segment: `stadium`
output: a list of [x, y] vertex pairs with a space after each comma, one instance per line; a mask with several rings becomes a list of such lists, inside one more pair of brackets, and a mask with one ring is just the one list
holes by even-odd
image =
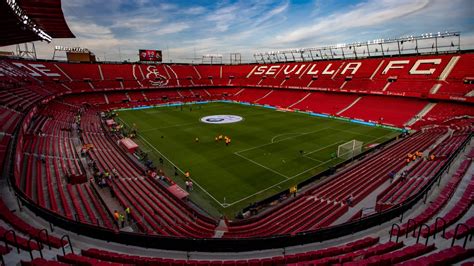
[[[222, 54], [204, 54], [199, 63], [171, 61], [163, 50], [140, 49], [132, 60], [107, 61], [87, 48], [53, 45], [54, 40], [66, 38], [75, 43], [74, 27], [69, 28], [60, 0], [8, 0], [1, 3], [0, 70], [0, 159], [1, 163], [0, 250], [2, 265], [473, 265], [474, 203], [474, 145], [472, 141], [474, 114], [474, 51], [462, 46], [463, 38], [458, 30], [305, 48], [273, 50], [253, 53], [251, 61], [243, 61], [240, 53], [231, 53], [226, 63]], [[38, 58], [34, 44], [54, 50], [53, 59]], [[4, 52], [4, 48], [13, 45], [17, 52]]]

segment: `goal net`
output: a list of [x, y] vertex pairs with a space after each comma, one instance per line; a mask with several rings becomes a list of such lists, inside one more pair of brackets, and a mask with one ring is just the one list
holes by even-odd
[[352, 140], [350, 141], [345, 143], [338, 146], [337, 156], [338, 158], [349, 159], [361, 153], [362, 152], [363, 142], [356, 140]]

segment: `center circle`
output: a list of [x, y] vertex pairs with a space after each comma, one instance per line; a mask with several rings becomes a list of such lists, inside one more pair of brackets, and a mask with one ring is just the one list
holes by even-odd
[[210, 124], [223, 124], [234, 123], [242, 121], [243, 119], [242, 117], [234, 115], [213, 115], [211, 116], [207, 116], [203, 117], [200, 119], [201, 121], [202, 122]]

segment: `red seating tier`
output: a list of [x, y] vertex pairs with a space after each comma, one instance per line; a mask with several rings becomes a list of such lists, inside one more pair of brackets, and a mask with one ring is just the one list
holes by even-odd
[[248, 102], [252, 103], [263, 97], [271, 91], [272, 90], [266, 89], [245, 89], [233, 95], [233, 100], [239, 101]]
[[311, 111], [319, 113], [334, 115], [349, 105], [359, 97], [354, 94], [344, 94], [330, 93], [316, 92], [312, 92], [311, 95], [306, 98], [302, 101], [291, 107], [298, 110]]
[[439, 102], [421, 119], [414, 124], [413, 127], [421, 127], [425, 125], [442, 123], [446, 120], [452, 118], [460, 116], [474, 116], [474, 109], [471, 105], [467, 104], [456, 103], [446, 102]]
[[257, 103], [262, 104], [267, 104], [273, 106], [281, 107], [285, 108], [290, 106], [294, 104], [305, 97], [309, 92], [303, 91], [281, 90], [274, 90], [273, 92], [266, 97], [261, 99], [257, 101]]
[[391, 234], [401, 235], [405, 234], [405, 232], [413, 230], [418, 227], [418, 225], [424, 223], [430, 219], [444, 207], [449, 200], [453, 194], [464, 175], [471, 164], [471, 160], [464, 160], [461, 164], [452, 177], [449, 181], [441, 191], [438, 197], [431, 203], [429, 207], [425, 209], [422, 213], [413, 218], [413, 221], [409, 223], [405, 223], [401, 225], [401, 230], [394, 230]]
[[81, 81], [85, 79], [90, 79], [94, 81], [102, 79], [99, 71], [98, 64], [81, 64], [59, 63], [55, 63], [56, 66], [64, 72], [73, 80], [77, 81]]
[[416, 99], [406, 99], [401, 102], [399, 98], [391, 97], [384, 97], [367, 95], [362, 97], [358, 102], [351, 107], [340, 114], [342, 116], [361, 119], [368, 121], [372, 121], [385, 124], [389, 124], [401, 127], [424, 108], [427, 102]]

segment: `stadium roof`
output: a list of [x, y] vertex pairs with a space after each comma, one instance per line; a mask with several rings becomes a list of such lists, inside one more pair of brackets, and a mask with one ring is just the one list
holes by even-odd
[[0, 1], [0, 23], [3, 27], [0, 27], [0, 46], [4, 46], [9, 45], [40, 40], [50, 41], [51, 38], [73, 38], [75, 37], [69, 28], [65, 20], [61, 5], [61, 0], [19, 0], [15, 1]]

